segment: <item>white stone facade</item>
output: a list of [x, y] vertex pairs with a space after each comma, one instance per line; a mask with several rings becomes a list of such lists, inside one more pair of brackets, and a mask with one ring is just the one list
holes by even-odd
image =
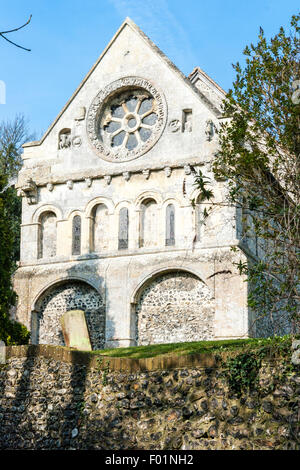
[[[73, 306], [86, 310], [94, 348], [165, 342], [247, 337], [256, 333], [250, 330], [252, 320], [247, 305], [248, 287], [231, 262], [246, 261], [252, 253], [241, 244], [238, 218], [234, 209], [216, 205], [203, 225], [204, 204], [197, 204], [197, 190], [194, 184], [194, 171], [200, 170], [210, 178], [216, 202], [224, 201], [227, 189], [225, 182], [213, 180], [211, 166], [218, 144], [217, 133], [221, 117], [221, 102], [225, 93], [198, 68], [187, 78], [169, 61], [130, 19], [126, 19], [110, 43], [41, 140], [24, 145], [24, 165], [19, 175], [18, 186], [23, 199], [20, 264], [15, 276], [15, 288], [19, 297], [17, 316], [32, 332], [32, 342], [63, 343], [59, 325], [59, 315]], [[232, 246], [238, 247], [234, 254], [231, 250]]]

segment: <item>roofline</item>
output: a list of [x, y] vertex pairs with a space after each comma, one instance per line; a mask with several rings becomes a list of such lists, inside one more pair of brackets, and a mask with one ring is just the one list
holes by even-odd
[[[221, 114], [214, 104], [210, 102], [206, 96], [191, 82], [190, 78], [187, 78], [181, 71], [151, 40], [129, 17], [127, 17], [105, 48], [97, 60], [83, 79], [70, 98], [39, 141], [27, 142], [22, 145], [23, 148], [37, 146], [41, 145], [58, 121], [73, 100], [89, 78], [113, 43], [125, 27], [126, 25], [130, 27], [141, 36], [144, 40], [171, 68], [185, 83], [188, 86], [210, 107], [212, 108], [217, 115]], [[224, 93], [226, 94], [214, 81], [203, 72], [201, 72], [206, 76], [208, 80]], [[198, 67], [196, 67], [190, 76], [198, 69], [202, 70]]]
[[93, 72], [109, 48], [128, 22], [129, 18], [126, 18], [125, 20], [105, 48], [94, 64], [73, 93], [58, 115], [56, 117], [52, 123], [48, 128], [42, 137], [39, 141], [28, 142], [22, 145], [23, 148], [28, 147], [41, 145], [47, 136], [58, 121], [59, 119], [81, 89]]
[[226, 96], [227, 94], [227, 92], [212, 79], [205, 71], [198, 66], [196, 66], [193, 70], [188, 76], [189, 79], [192, 80], [194, 74], [195, 75], [197, 73], [204, 76], [207, 80], [223, 94]]

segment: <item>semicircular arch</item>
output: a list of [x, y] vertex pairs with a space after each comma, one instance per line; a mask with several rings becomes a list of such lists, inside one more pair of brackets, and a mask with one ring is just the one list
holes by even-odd
[[149, 191], [145, 191], [140, 194], [136, 199], [134, 204], [136, 208], [136, 209], [140, 209], [140, 205], [146, 200], [149, 199], [153, 199], [160, 208], [164, 200], [163, 199], [161, 193], [155, 190], [151, 190]]
[[160, 270], [144, 281], [135, 294], [134, 311], [134, 323], [133, 328], [136, 344], [141, 345], [211, 340], [214, 336], [214, 300], [211, 290], [197, 275], [183, 269], [173, 269]]
[[88, 202], [85, 209], [84, 213], [86, 217], [90, 217], [92, 216], [92, 212], [95, 207], [96, 206], [102, 204], [106, 206], [109, 214], [113, 214], [114, 212], [115, 206], [112, 200], [108, 198], [100, 196], [95, 198]]
[[43, 205], [38, 208], [37, 208], [32, 217], [32, 222], [34, 223], [38, 223], [42, 214], [48, 212], [53, 212], [58, 220], [62, 220], [63, 219], [63, 215], [62, 210], [59, 206], [52, 204], [46, 204], [48, 205]]
[[71, 310], [79, 310], [83, 311], [89, 333], [91, 344], [93, 349], [102, 349], [105, 345], [105, 302], [103, 297], [97, 289], [84, 279], [76, 277], [61, 279], [47, 285], [36, 295], [32, 305], [31, 319], [32, 329], [32, 338], [34, 344], [47, 344], [65, 346], [61, 323], [61, 316], [65, 313]]

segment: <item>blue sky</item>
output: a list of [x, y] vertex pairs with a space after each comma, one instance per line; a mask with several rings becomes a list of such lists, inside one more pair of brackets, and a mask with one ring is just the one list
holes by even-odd
[[260, 25], [264, 28], [267, 38], [277, 33], [280, 26], [288, 27], [291, 16], [299, 11], [299, 2], [294, 0], [196, 0], [27, 0], [9, 0], [1, 3], [0, 32], [23, 24], [32, 13], [32, 20], [29, 26], [7, 36], [12, 40], [32, 49], [30, 53], [12, 46], [0, 38], [0, 79], [6, 83], [6, 104], [0, 104], [0, 121], [14, 118], [17, 113], [23, 113], [29, 121], [31, 130], [39, 138], [49, 126], [113, 36], [126, 16], [130, 16], [137, 24], [187, 76], [197, 64], [225, 89], [229, 89], [234, 78], [234, 72], [231, 64], [243, 60], [242, 51], [247, 44], [256, 43]]

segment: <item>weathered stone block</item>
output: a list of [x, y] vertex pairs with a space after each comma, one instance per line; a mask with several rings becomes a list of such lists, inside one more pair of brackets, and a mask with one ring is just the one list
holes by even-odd
[[74, 311], [69, 311], [62, 315], [61, 320], [61, 324], [64, 337], [66, 345], [73, 348], [80, 350], [91, 351], [92, 349], [84, 312], [80, 310], [72, 310]]

